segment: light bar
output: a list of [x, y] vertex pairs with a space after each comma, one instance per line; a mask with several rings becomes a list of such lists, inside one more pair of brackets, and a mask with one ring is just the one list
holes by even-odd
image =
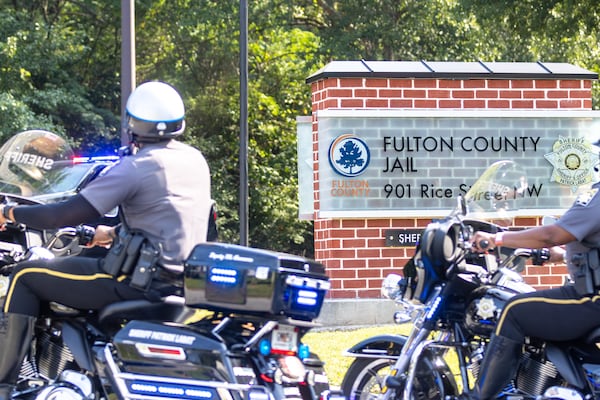
[[75, 164], [89, 163], [98, 162], [102, 162], [106, 161], [110, 162], [114, 162], [119, 160], [119, 156], [90, 156], [88, 157], [73, 157], [72, 159], [72, 163]]
[[305, 306], [313, 306], [317, 305], [318, 297], [318, 293], [314, 291], [304, 290], [300, 290], [297, 292], [297, 296], [296, 300], [297, 304]]
[[133, 394], [147, 396], [150, 398], [155, 397], [179, 399], [218, 399], [218, 395], [214, 389], [205, 387], [181, 384], [172, 384], [164, 382], [156, 382], [140, 380], [134, 380], [132, 381], [126, 381], [129, 392]]
[[247, 395], [247, 399], [250, 400], [269, 400], [272, 398], [271, 397], [266, 391], [257, 389], [252, 389], [248, 391]]
[[215, 283], [234, 285], [237, 284], [239, 272], [235, 269], [221, 267], [217, 268], [210, 268], [209, 275], [209, 281]]

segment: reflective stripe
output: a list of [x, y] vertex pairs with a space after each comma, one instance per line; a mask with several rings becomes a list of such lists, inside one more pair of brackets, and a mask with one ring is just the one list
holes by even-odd
[[17, 273], [11, 282], [4, 306], [4, 313], [8, 312], [8, 309], [10, 304], [13, 291], [16, 284], [19, 278], [23, 275], [29, 273], [36, 273], [45, 274], [56, 277], [63, 278], [76, 281], [92, 281], [98, 279], [113, 279], [112, 275], [101, 273], [103, 274], [86, 275], [84, 276], [80, 275], [76, 275], [65, 273], [44, 268], [25, 268]]
[[593, 302], [600, 299], [600, 296], [597, 295], [593, 297], [586, 297], [579, 299], [554, 299], [542, 297], [528, 297], [517, 300], [508, 304], [508, 305], [503, 311], [500, 319], [497, 325], [495, 333], [498, 336], [506, 316], [512, 306], [521, 304], [525, 303], [534, 302], [546, 303], [550, 304], [575, 305], [582, 304], [588, 302]]

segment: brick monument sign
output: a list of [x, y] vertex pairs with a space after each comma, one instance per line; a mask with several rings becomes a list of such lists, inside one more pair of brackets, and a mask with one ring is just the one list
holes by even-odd
[[[592, 86], [599, 74], [565, 63], [342, 61], [330, 63], [307, 79], [312, 88], [312, 116], [298, 118], [300, 180], [305, 182], [300, 191], [301, 212], [315, 221], [315, 259], [325, 264], [332, 283], [329, 300], [378, 299], [383, 278], [390, 273], [398, 273], [413, 254], [421, 231], [433, 218], [445, 216], [455, 206], [457, 194], [464, 194], [481, 173], [494, 161], [510, 159], [525, 165], [534, 185], [530, 200], [516, 219], [516, 227], [537, 226], [545, 215], [558, 216], [570, 206], [578, 191], [598, 178], [589, 162], [571, 171], [562, 171], [563, 153], [572, 151], [597, 163], [598, 158], [591, 144], [600, 139], [600, 114], [592, 109]], [[562, 284], [566, 273], [565, 265], [529, 266], [523, 274], [527, 282], [540, 289]]]

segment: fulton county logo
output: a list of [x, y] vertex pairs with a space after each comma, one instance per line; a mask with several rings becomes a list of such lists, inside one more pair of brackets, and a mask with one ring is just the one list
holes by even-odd
[[544, 156], [554, 167], [551, 178], [551, 180], [571, 187], [572, 192], [575, 192], [579, 186], [592, 182], [594, 177], [593, 169], [597, 162], [598, 156], [592, 149], [591, 144], [587, 143], [584, 138], [567, 138], [559, 136], [559, 140], [554, 143], [552, 151]]
[[330, 146], [328, 155], [330, 164], [335, 171], [339, 174], [346, 177], [355, 177], [363, 173], [366, 169], [370, 160], [370, 152], [368, 147], [364, 141], [352, 134], [344, 134], [334, 139]]

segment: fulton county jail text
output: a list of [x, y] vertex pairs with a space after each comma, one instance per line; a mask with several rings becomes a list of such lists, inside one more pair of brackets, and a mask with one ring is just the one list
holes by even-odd
[[467, 152], [475, 151], [480, 152], [523, 151], [537, 151], [537, 146], [541, 138], [528, 136], [502, 137], [487, 137], [483, 136], [471, 137], [469, 136], [458, 139], [451, 137], [435, 137], [431, 136], [423, 137], [417, 136], [405, 137], [385, 136], [383, 139], [383, 151], [408, 152], [452, 152], [458, 149]]
[[[541, 136], [515, 136], [499, 137], [471, 136], [459, 138], [451, 137], [417, 136], [383, 136], [383, 153], [395, 152], [399, 153], [436, 152], [445, 153], [457, 151], [470, 152], [533, 152], [537, 151]], [[391, 182], [380, 188], [370, 188], [368, 179], [342, 180], [335, 179], [331, 182], [330, 193], [331, 197], [361, 197], [378, 196], [380, 192], [387, 198], [416, 198], [431, 199], [452, 198], [459, 194], [464, 195], [469, 189], [469, 185], [465, 183], [461, 184], [457, 187], [443, 187], [433, 183], [423, 183], [419, 184], [403, 183], [398, 184]], [[406, 174], [419, 172], [414, 157], [410, 156], [403, 158], [387, 156], [384, 160], [384, 165], [380, 172], [385, 173], [401, 173]], [[500, 197], [505, 199], [509, 196], [505, 193], [512, 193], [511, 196], [528, 197], [538, 197], [542, 185], [524, 189], [515, 187], [502, 194], [480, 194], [484, 197], [490, 196], [494, 198]]]
[[[457, 149], [466, 152], [483, 152], [536, 151], [541, 137], [522, 136], [508, 137], [484, 137], [484, 136], [456, 138], [452, 137], [435, 137], [431, 136], [423, 137], [418, 136], [406, 137], [399, 137], [385, 136], [383, 139], [383, 152], [386, 153], [392, 151], [406, 153], [426, 152], [430, 153], [435, 152], [453, 152]], [[382, 170], [383, 173], [418, 173], [419, 171], [412, 155], [405, 158], [387, 156], [385, 159], [385, 169]], [[448, 197], [448, 192], [444, 190], [445, 196], [436, 195], [431, 197]], [[423, 194], [421, 197], [428, 197]]]

